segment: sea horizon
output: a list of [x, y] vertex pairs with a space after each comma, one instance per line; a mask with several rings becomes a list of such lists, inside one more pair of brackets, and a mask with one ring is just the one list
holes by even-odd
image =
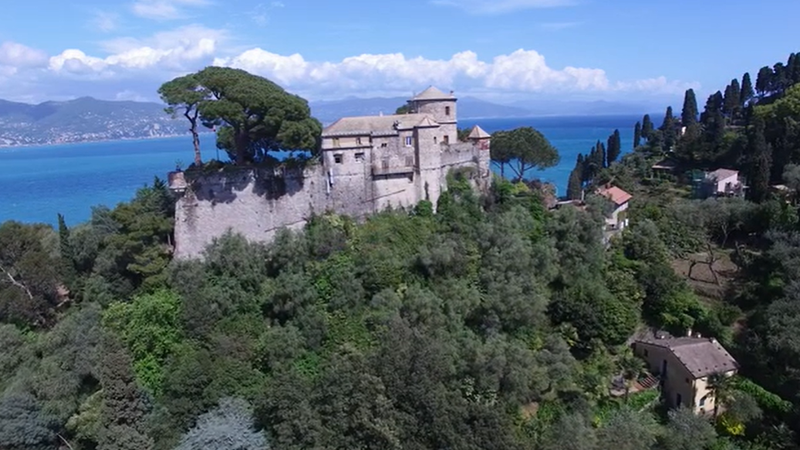
[[[68, 225], [72, 226], [89, 220], [93, 206], [104, 205], [111, 208], [134, 197], [136, 190], [152, 182], [157, 177], [164, 180], [180, 161], [185, 168], [193, 161], [193, 147], [190, 133], [183, 135], [134, 139], [109, 140], [25, 146], [9, 146], [0, 148], [0, 208], [0, 222], [14, 220], [26, 223], [43, 223], [53, 225], [57, 224], [57, 214], [63, 214]], [[531, 126], [541, 131], [559, 151], [561, 160], [555, 167], [527, 172], [528, 177], [555, 184], [558, 196], [564, 193], [569, 174], [573, 168], [578, 153], [587, 153], [598, 140], [604, 143], [616, 128], [620, 130], [624, 153], [631, 151], [634, 123], [642, 116], [630, 115], [592, 115], [588, 116], [547, 116], [483, 119], [461, 119], [458, 124], [465, 129], [478, 124], [489, 133], [524, 126]], [[224, 151], [217, 149], [211, 133], [202, 133], [201, 138], [201, 149], [204, 160], [225, 159]], [[499, 168], [493, 165], [493, 170], [499, 174]]]

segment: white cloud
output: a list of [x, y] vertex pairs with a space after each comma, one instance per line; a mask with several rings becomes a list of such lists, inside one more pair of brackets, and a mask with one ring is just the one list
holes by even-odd
[[16, 43], [3, 43], [0, 47], [0, 78], [4, 79], [0, 95], [22, 97], [28, 95], [101, 95], [113, 99], [140, 99], [155, 91], [163, 81], [203, 68], [209, 64], [239, 68], [269, 78], [289, 90], [310, 99], [329, 99], [350, 96], [382, 96], [407, 95], [431, 85], [458, 91], [460, 95], [499, 96], [528, 96], [533, 95], [615, 97], [636, 93], [649, 97], [679, 93], [689, 87], [698, 88], [697, 83], [685, 83], [660, 77], [637, 80], [610, 80], [604, 69], [578, 66], [551, 67], [538, 51], [523, 49], [490, 58], [481, 58], [473, 51], [459, 52], [446, 59], [431, 59], [419, 56], [410, 57], [401, 53], [363, 54], [336, 61], [312, 61], [299, 54], [283, 55], [260, 48], [253, 48], [230, 55], [225, 54], [226, 31], [192, 25], [154, 34], [146, 39], [122, 38], [102, 42], [103, 54], [90, 54], [78, 48], [67, 49], [49, 58], [43, 53]]
[[603, 69], [593, 68], [567, 67], [559, 69], [548, 66], [544, 56], [535, 51], [521, 49], [507, 55], [500, 55], [489, 61], [480, 60], [475, 52], [468, 51], [457, 53], [447, 60], [432, 60], [419, 57], [409, 59], [402, 54], [367, 54], [346, 58], [339, 62], [312, 62], [297, 54], [285, 56], [257, 48], [246, 51], [235, 57], [214, 59], [214, 65], [236, 67], [271, 79], [285, 87], [312, 97], [358, 94], [368, 92], [390, 94], [404, 93], [433, 84], [445, 88], [457, 87], [460, 92], [476, 90], [485, 91], [528, 93], [606, 93], [622, 91], [635, 91], [657, 94], [680, 92], [690, 85], [675, 81], [667, 81], [664, 77], [645, 80], [611, 82]]
[[138, 16], [149, 19], [160, 20], [176, 19], [185, 14], [185, 7], [191, 7], [206, 6], [210, 4], [210, 0], [138, 0], [133, 3], [132, 8], [133, 13]]
[[0, 66], [5, 66], [7, 70], [43, 66], [47, 61], [47, 55], [43, 52], [12, 41], [0, 42]]
[[122, 101], [138, 101], [136, 102], [153, 101], [152, 97], [147, 97], [140, 94], [134, 91], [130, 90], [124, 90], [115, 94], [115, 100]]
[[501, 14], [526, 9], [547, 8], [551, 8], [571, 6], [578, 4], [578, 0], [431, 0], [431, 3], [438, 5], [456, 7], [462, 9], [471, 14]]
[[117, 14], [103, 11], [99, 11], [94, 14], [94, 16], [91, 21], [91, 25], [96, 29], [102, 32], [108, 33], [117, 29], [118, 27], [119, 16]]
[[112, 53], [104, 58], [87, 55], [79, 49], [69, 49], [49, 59], [49, 69], [53, 71], [79, 75], [92, 74], [99, 76], [112, 76], [126, 70], [156, 69], [162, 71], [180, 71], [192, 69], [195, 63], [206, 58], [211, 58], [216, 51], [218, 42], [225, 37], [225, 32], [193, 25], [166, 32], [157, 33], [152, 37], [144, 40], [125, 38], [104, 42], [104, 48]]

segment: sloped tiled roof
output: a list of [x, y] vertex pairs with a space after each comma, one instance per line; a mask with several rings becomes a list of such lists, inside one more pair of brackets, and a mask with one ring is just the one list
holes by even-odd
[[622, 205], [627, 202], [632, 198], [632, 195], [621, 189], [615, 186], [605, 187], [598, 189], [597, 194], [608, 198], [612, 201], [617, 205]]
[[470, 139], [482, 139], [489, 138], [492, 136], [489, 134], [479, 126], [475, 125], [470, 133], [468, 137]]
[[439, 125], [438, 123], [434, 121], [431, 117], [427, 116], [425, 116], [416, 126], [417, 128], [421, 128], [438, 127]]
[[440, 90], [433, 86], [430, 87], [418, 94], [413, 97], [412, 100], [449, 100], [455, 98], [453, 94], [446, 94]]
[[426, 119], [432, 122], [432, 127], [437, 124], [429, 114], [404, 114], [402, 115], [370, 116], [352, 117], [341, 118], [323, 130], [323, 136], [335, 135], [360, 134], [368, 134], [384, 132], [391, 132], [397, 129], [412, 129]]
[[738, 176], [738, 171], [730, 169], [721, 168], [707, 174], [707, 178], [711, 180], [720, 181], [727, 179], [734, 176]]
[[697, 379], [714, 373], [731, 371], [740, 367], [734, 358], [714, 339], [703, 338], [681, 337], [682, 338], [650, 339], [645, 339], [638, 342], [669, 349], [686, 369]]

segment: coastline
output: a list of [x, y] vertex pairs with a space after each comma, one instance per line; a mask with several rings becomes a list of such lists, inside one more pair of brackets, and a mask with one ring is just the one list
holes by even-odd
[[[122, 142], [154, 140], [161, 139], [169, 139], [181, 137], [191, 137], [191, 133], [174, 134], [169, 134], [158, 136], [149, 136], [134, 138], [95, 139], [71, 141], [67, 142], [47, 143], [26, 144], [18, 145], [10, 145], [0, 144], [0, 151], [15, 149], [50, 147], [96, 143]], [[202, 132], [199, 136], [214, 134], [214, 132]]]

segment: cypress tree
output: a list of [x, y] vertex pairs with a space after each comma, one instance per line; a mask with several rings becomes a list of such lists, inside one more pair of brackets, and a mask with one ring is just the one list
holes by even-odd
[[775, 92], [782, 93], [786, 89], [789, 82], [787, 78], [787, 72], [786, 66], [782, 63], [776, 63], [773, 68], [773, 76], [771, 80], [770, 87], [770, 92]]
[[800, 83], [800, 53], [796, 53], [791, 55], [787, 67], [789, 71], [789, 77], [791, 85], [795, 84]]
[[740, 103], [739, 97], [741, 88], [739, 84], [738, 80], [734, 79], [727, 87], [725, 91], [723, 103], [723, 112], [726, 114], [732, 115]]
[[715, 92], [717, 93], [711, 95], [707, 100], [704, 111], [701, 115], [700, 120], [704, 125], [708, 125], [711, 118], [722, 112], [724, 103], [724, 98], [723, 94], [719, 91]]
[[667, 108], [663, 122], [660, 128], [665, 147], [668, 151], [674, 146], [676, 137], [675, 134], [675, 121], [672, 106], [667, 107]]
[[70, 231], [67, 225], [66, 225], [64, 216], [59, 213], [58, 216], [58, 225], [59, 243], [61, 271], [62, 276], [67, 286], [72, 288], [72, 285], [76, 277], [74, 252], [70, 240]]
[[641, 143], [642, 133], [642, 127], [641, 123], [637, 121], [635, 125], [634, 134], [633, 146], [634, 150], [639, 147]]
[[747, 102], [752, 99], [755, 95], [751, 79], [749, 72], [743, 75], [742, 79], [740, 95], [740, 106], [744, 107]]
[[571, 171], [568, 181], [567, 192], [567, 198], [571, 200], [577, 200], [581, 198], [582, 189], [581, 170], [578, 166]]
[[769, 93], [772, 83], [773, 71], [769, 66], [764, 66], [758, 71], [755, 87], [756, 92], [762, 97]]
[[649, 114], [645, 114], [643, 118], [642, 124], [641, 135], [644, 139], [649, 139], [651, 135], [654, 130], [654, 126], [650, 117]]
[[607, 153], [605, 145], [598, 140], [596, 146], [598, 149], [597, 154], [598, 162], [598, 167], [602, 168], [607, 167], [606, 163], [607, 159]]
[[681, 120], [682, 125], [687, 127], [697, 122], [698, 108], [695, 93], [692, 89], [688, 89], [685, 94], [684, 102], [682, 111]]
[[664, 119], [660, 128], [663, 132], [671, 129], [673, 125], [674, 119], [673, 110], [671, 106], [668, 106], [666, 110]]
[[620, 133], [617, 128], [612, 135], [608, 137], [607, 154], [607, 166], [609, 166], [613, 163], [616, 162], [621, 152], [621, 138]]
[[762, 118], [756, 118], [754, 125], [748, 137], [749, 172], [749, 193], [752, 200], [756, 202], [760, 202], [766, 199], [768, 194], [771, 169], [771, 150], [765, 138], [765, 124]]

